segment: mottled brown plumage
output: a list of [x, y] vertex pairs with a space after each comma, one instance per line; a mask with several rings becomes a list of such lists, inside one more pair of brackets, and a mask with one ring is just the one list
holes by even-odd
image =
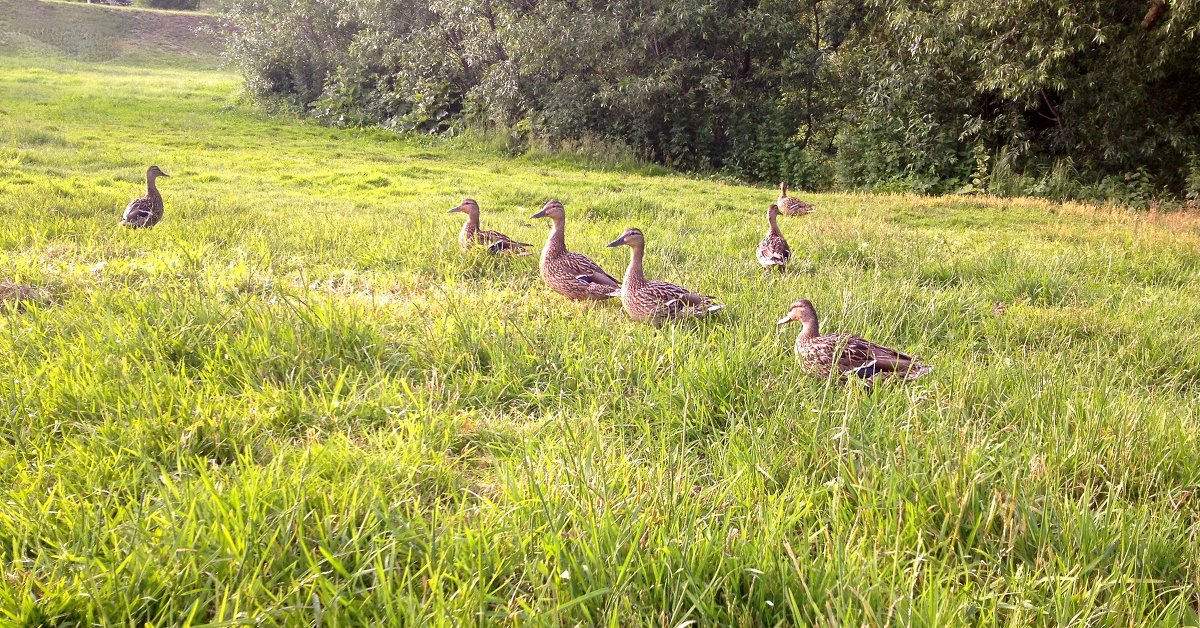
[[146, 180], [147, 192], [145, 196], [135, 199], [129, 203], [124, 211], [121, 224], [125, 226], [136, 228], [147, 228], [152, 227], [162, 220], [164, 212], [164, 205], [162, 197], [156, 186], [156, 178], [161, 177], [170, 177], [155, 165], [151, 165], [146, 172]]
[[468, 198], [462, 201], [459, 206], [450, 209], [449, 213], [459, 212], [467, 214], [467, 219], [459, 234], [458, 240], [460, 247], [466, 250], [478, 245], [484, 247], [491, 253], [498, 254], [527, 255], [530, 244], [518, 242], [499, 232], [479, 229], [479, 217], [480, 209], [475, 200]]
[[589, 258], [581, 254], [568, 251], [565, 245], [565, 209], [557, 200], [550, 200], [533, 218], [551, 218], [552, 227], [539, 263], [540, 274], [551, 289], [573, 300], [601, 300], [620, 296], [620, 283]]
[[776, 202], [782, 213], [789, 216], [796, 216], [811, 213], [816, 210], [812, 205], [797, 198], [787, 195], [788, 185], [785, 181], [780, 183], [780, 195]]
[[784, 238], [777, 224], [777, 218], [780, 212], [779, 207], [775, 204], [771, 204], [768, 210], [768, 219], [769, 227], [765, 236], [758, 246], [756, 252], [758, 261], [764, 269], [769, 271], [773, 269], [785, 270], [791, 255], [790, 247]]
[[868, 385], [878, 379], [894, 379], [913, 380], [932, 371], [932, 366], [922, 363], [920, 359], [868, 341], [854, 335], [842, 333], [819, 335], [818, 319], [812, 303], [807, 300], [800, 300], [792, 304], [786, 317], [778, 321], [779, 326], [798, 320], [804, 325], [797, 338], [794, 350], [803, 368], [813, 377], [821, 379], [828, 378], [832, 372], [839, 376], [859, 378]]
[[622, 304], [632, 320], [659, 323], [665, 320], [692, 316], [701, 317], [726, 307], [715, 301], [715, 297], [697, 294], [677, 285], [665, 282], [646, 280], [643, 271], [643, 260], [645, 244], [644, 236], [639, 229], [631, 228], [625, 231], [620, 238], [608, 244], [607, 247], [626, 246], [631, 247], [631, 260], [621, 287]]

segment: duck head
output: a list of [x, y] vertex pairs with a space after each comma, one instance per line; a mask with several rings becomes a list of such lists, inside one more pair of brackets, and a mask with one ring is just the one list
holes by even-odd
[[610, 248], [621, 246], [630, 246], [634, 248], [640, 248], [644, 246], [645, 239], [643, 234], [639, 229], [631, 227], [625, 230], [623, 234], [617, 239], [605, 245]]
[[817, 316], [813, 305], [808, 299], [801, 299], [792, 303], [785, 317], [777, 321], [777, 325], [782, 325], [796, 321], [800, 321], [806, 325], [816, 324]]
[[464, 213], [473, 216], [477, 216], [479, 212], [479, 207], [475, 200], [470, 198], [465, 198], [459, 205], [449, 210], [448, 213]]
[[149, 179], [154, 179], [160, 177], [169, 177], [171, 176], [164, 172], [156, 165], [151, 165], [148, 169], [145, 176]]
[[549, 218], [556, 220], [565, 218], [565, 210], [563, 206], [559, 201], [551, 199], [543, 207], [539, 212], [530, 217], [534, 219], [541, 218]]

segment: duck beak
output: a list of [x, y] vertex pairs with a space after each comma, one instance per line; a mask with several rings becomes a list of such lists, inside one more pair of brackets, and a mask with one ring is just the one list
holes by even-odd
[[789, 316], [791, 315], [788, 316], [778, 320], [777, 322], [777, 326], [781, 326], [788, 323], [793, 322], [794, 319]]
[[607, 248], [613, 248], [624, 245], [626, 244], [625, 237], [623, 236], [611, 242], [606, 245]]
[[461, 205], [448, 210], [447, 214], [448, 213], [453, 213], [460, 212], [462, 211], [462, 207]]
[[164, 172], [161, 172], [161, 170], [159, 176], [170, 178], [170, 175]]
[[546, 209], [544, 208], [529, 218], [534, 219], [542, 218], [546, 217]]

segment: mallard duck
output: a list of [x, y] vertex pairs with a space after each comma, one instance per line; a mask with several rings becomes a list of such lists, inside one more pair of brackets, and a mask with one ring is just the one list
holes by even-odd
[[629, 228], [617, 239], [607, 245], [608, 247], [627, 246], [631, 247], [631, 259], [621, 287], [622, 304], [632, 320], [658, 323], [666, 319], [676, 319], [691, 316], [701, 317], [726, 307], [715, 301], [715, 297], [696, 294], [678, 285], [659, 281], [648, 281], [643, 274], [643, 261], [645, 238], [638, 228]]
[[483, 230], [479, 228], [479, 207], [475, 200], [468, 198], [462, 201], [457, 207], [450, 209], [448, 213], [460, 212], [467, 214], [467, 219], [458, 237], [459, 245], [464, 249], [469, 249], [477, 245], [485, 247], [491, 253], [502, 254], [527, 255], [530, 244], [518, 242], [497, 231]]
[[781, 182], [780, 187], [780, 195], [777, 200], [777, 204], [783, 214], [790, 216], [796, 216], [811, 213], [816, 210], [812, 205], [799, 199], [792, 197], [787, 194], [788, 186], [787, 182]]
[[565, 210], [562, 204], [555, 200], [550, 200], [532, 218], [551, 218], [552, 226], [539, 265], [540, 274], [550, 288], [572, 300], [601, 300], [620, 296], [620, 283], [589, 258], [581, 254], [568, 251], [565, 245]]
[[809, 375], [821, 379], [827, 378], [835, 367], [838, 376], [859, 378], [868, 385], [877, 379], [899, 378], [905, 380], [913, 380], [932, 371], [932, 366], [922, 363], [920, 359], [868, 341], [854, 335], [842, 333], [819, 335], [818, 319], [813, 304], [807, 300], [799, 300], [792, 304], [786, 316], [776, 323], [782, 325], [795, 321], [802, 321], [803, 327], [796, 341], [794, 350], [799, 360]]
[[790, 248], [783, 236], [777, 224], [777, 218], [780, 212], [777, 204], [771, 204], [767, 212], [769, 228], [765, 236], [759, 244], [756, 251], [759, 262], [767, 272], [777, 267], [780, 271], [785, 270], [791, 255]]
[[156, 186], [156, 178], [161, 177], [170, 177], [156, 165], [152, 165], [147, 169], [146, 178], [147, 194], [130, 202], [124, 211], [121, 225], [136, 228], [145, 228], [152, 227], [162, 220], [164, 212], [164, 205], [162, 197]]

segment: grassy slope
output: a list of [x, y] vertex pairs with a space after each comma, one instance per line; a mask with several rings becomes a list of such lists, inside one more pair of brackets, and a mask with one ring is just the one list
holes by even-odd
[[0, 0], [0, 48], [8, 55], [20, 54], [43, 57], [65, 56], [90, 61], [122, 61], [129, 64], [150, 63], [157, 65], [176, 65], [192, 68], [210, 68], [219, 65], [219, 49], [205, 32], [218, 24], [215, 17], [189, 12], [152, 10], [39, 0]]
[[[0, 122], [0, 279], [33, 287], [34, 298], [0, 317], [0, 618], [123, 623], [237, 620], [355, 623], [371, 619], [539, 619], [621, 624], [828, 622], [1008, 623], [1196, 621], [1200, 565], [1195, 488], [1200, 481], [1198, 442], [1200, 236], [1194, 224], [1158, 225], [1123, 216], [1057, 212], [1045, 204], [815, 194], [818, 215], [784, 222], [799, 261], [787, 277], [762, 278], [751, 256], [772, 192], [640, 172], [591, 170], [564, 158], [505, 160], [484, 146], [403, 140], [383, 133], [330, 130], [259, 114], [235, 100], [236, 80], [218, 71], [0, 57]], [[533, 258], [495, 260], [455, 249], [459, 219], [443, 212], [468, 193], [482, 202], [485, 225], [540, 243], [547, 226], [524, 219], [552, 195], [569, 207], [569, 243], [619, 272], [625, 255], [601, 247], [630, 224], [648, 231], [650, 273], [719, 295], [730, 305], [724, 318], [661, 330], [630, 324], [613, 302], [589, 308], [566, 303], [540, 285]], [[910, 349], [937, 365], [930, 379], [871, 394], [801, 377], [789, 353], [795, 330], [778, 333], [772, 323], [801, 295], [815, 300], [826, 325]], [[166, 168], [167, 219], [152, 232], [123, 231], [115, 223], [150, 161]]]

